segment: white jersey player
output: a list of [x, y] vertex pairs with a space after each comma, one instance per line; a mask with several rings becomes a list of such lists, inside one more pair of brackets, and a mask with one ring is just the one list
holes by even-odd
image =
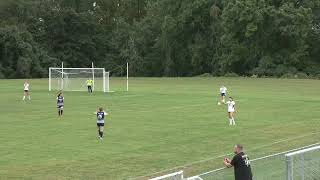
[[220, 88], [221, 102], [222, 103], [226, 104], [225, 103], [225, 97], [227, 94], [227, 88], [226, 87], [222, 85]]
[[229, 97], [229, 100], [226, 102], [227, 106], [228, 113], [229, 119], [229, 125], [235, 125], [235, 123], [234, 114], [236, 110], [235, 107], [235, 102], [232, 97]]
[[28, 97], [28, 99], [31, 100], [31, 98], [29, 92], [30, 88], [29, 90], [30, 86], [30, 84], [26, 81], [25, 80], [24, 87], [24, 94], [23, 99], [24, 101], [27, 95]]

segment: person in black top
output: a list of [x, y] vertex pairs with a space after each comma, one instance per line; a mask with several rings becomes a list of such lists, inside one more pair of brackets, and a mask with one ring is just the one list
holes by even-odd
[[62, 91], [59, 91], [59, 92], [56, 99], [57, 99], [57, 103], [58, 113], [59, 117], [62, 117], [63, 115], [64, 100], [63, 94]]
[[103, 138], [103, 133], [104, 129], [105, 117], [109, 114], [105, 112], [101, 106], [95, 113], [97, 117], [97, 124], [98, 134], [99, 134], [98, 138], [102, 140]]
[[224, 165], [229, 168], [233, 166], [234, 168], [235, 180], [252, 180], [252, 175], [250, 163], [248, 156], [243, 152], [243, 146], [239, 144], [237, 144], [234, 149], [235, 156], [234, 156], [232, 160], [231, 160], [227, 158], [224, 159]]

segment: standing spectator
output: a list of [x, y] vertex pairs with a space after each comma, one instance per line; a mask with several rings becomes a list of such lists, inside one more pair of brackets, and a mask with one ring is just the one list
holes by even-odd
[[235, 144], [234, 151], [235, 155], [232, 160], [231, 160], [227, 158], [224, 159], [224, 165], [229, 168], [233, 166], [234, 168], [235, 180], [252, 180], [252, 175], [250, 163], [248, 156], [243, 152], [243, 146], [239, 144], [237, 144], [236, 146]]

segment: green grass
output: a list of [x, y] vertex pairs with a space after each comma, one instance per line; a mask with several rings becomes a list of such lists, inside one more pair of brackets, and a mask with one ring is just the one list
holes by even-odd
[[[37, 80], [30, 80], [32, 97], [31, 102], [21, 100], [22, 96], [23, 80], [0, 80], [1, 85], [0, 92], [0, 179], [126, 179], [145, 175], [202, 160], [209, 160], [189, 165], [184, 168], [187, 176], [193, 175], [217, 168], [222, 167], [222, 158], [213, 158], [221, 155], [232, 153], [234, 143], [240, 143], [244, 144], [249, 155], [253, 158], [299, 147], [318, 142], [320, 138], [320, 98], [319, 94], [320, 81], [312, 80], [249, 79], [244, 78], [131, 78], [130, 83], [130, 92], [124, 92], [118, 91], [108, 94], [96, 92], [92, 95], [82, 92], [65, 92], [65, 114], [62, 120], [57, 117], [55, 92], [47, 92], [47, 79]], [[219, 97], [218, 90], [221, 84], [226, 85], [237, 104], [236, 127], [229, 127], [226, 112], [226, 107], [216, 105]], [[107, 118], [104, 141], [99, 141], [96, 137], [96, 121], [93, 113], [99, 105], [105, 107], [111, 115]], [[120, 89], [121, 85], [126, 86], [119, 80], [112, 80], [111, 88]], [[171, 171], [166, 171], [155, 175], [163, 174]], [[282, 143], [273, 143], [282, 140]]]

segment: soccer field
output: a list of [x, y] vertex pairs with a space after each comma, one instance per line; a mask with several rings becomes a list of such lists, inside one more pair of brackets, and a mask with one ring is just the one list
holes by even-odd
[[[313, 80], [255, 79], [247, 78], [131, 78], [129, 92], [119, 91], [111, 93], [94, 92], [92, 95], [85, 92], [64, 92], [65, 100], [64, 117], [60, 120], [57, 115], [56, 100], [56, 92], [48, 92], [48, 79], [30, 80], [31, 95], [32, 101], [22, 102], [23, 88], [23, 80], [0, 80], [2, 87], [0, 91], [1, 102], [0, 107], [0, 179], [13, 178], [38, 179], [125, 179], [143, 176], [164, 170], [186, 165], [185, 172], [187, 176], [195, 175], [210, 170], [221, 167], [223, 158], [213, 158], [226, 154], [232, 153], [234, 144], [242, 143], [251, 158], [259, 157], [319, 142], [320, 138], [320, 81]], [[229, 127], [225, 105], [218, 106], [219, 88], [222, 84], [227, 87], [237, 106], [236, 127]], [[97, 139], [95, 110], [102, 105], [111, 116], [107, 117], [105, 129], [105, 138], [101, 141]], [[117, 89], [114, 84], [126, 86], [114, 80], [110, 82], [111, 88]], [[160, 175], [166, 172], [154, 175]]]

